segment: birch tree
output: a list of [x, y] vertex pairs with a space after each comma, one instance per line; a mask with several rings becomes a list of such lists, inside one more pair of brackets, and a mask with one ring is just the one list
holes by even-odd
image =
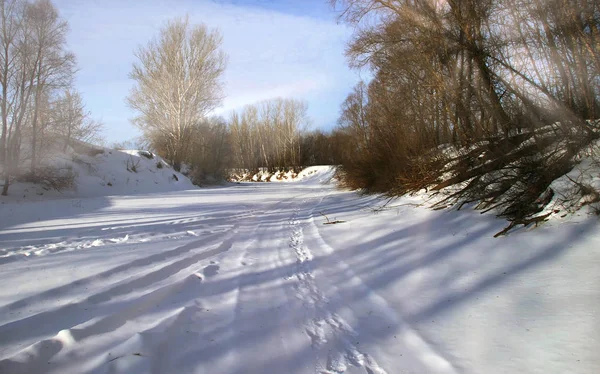
[[222, 37], [218, 30], [207, 28], [204, 24], [192, 25], [187, 18], [172, 20], [161, 29], [159, 35], [145, 46], [139, 47], [135, 54], [138, 60], [133, 66], [130, 76], [136, 83], [128, 98], [128, 104], [139, 113], [133, 120], [134, 124], [140, 127], [151, 144], [162, 144], [165, 148], [164, 155], [178, 171], [189, 150], [192, 129], [212, 110], [220, 104], [222, 99], [222, 84], [220, 80], [226, 65], [226, 56], [220, 49], [222, 42]]
[[39, 0], [26, 5], [26, 21], [31, 30], [31, 45], [34, 59], [33, 102], [31, 121], [32, 132], [31, 141], [31, 173], [34, 174], [37, 163], [39, 146], [38, 145], [38, 137], [40, 129], [40, 116], [41, 100], [46, 91], [59, 89], [70, 86], [72, 82], [75, 59], [74, 55], [66, 50], [66, 36], [68, 29], [67, 21], [61, 20], [55, 7], [49, 0]]
[[85, 106], [81, 95], [78, 91], [71, 89], [67, 89], [50, 104], [50, 120], [53, 132], [60, 136], [62, 143], [63, 150], [66, 151], [68, 146], [75, 140], [87, 142], [96, 142], [101, 140], [101, 132], [103, 127], [103, 123], [92, 118], [90, 112], [85, 110]]
[[301, 165], [301, 137], [308, 125], [307, 104], [302, 100], [277, 98], [246, 106], [240, 113], [232, 113], [230, 121], [231, 142], [234, 166], [240, 168], [252, 170], [257, 170], [262, 167], [272, 170], [282, 169], [292, 167], [297, 167]]
[[[7, 194], [12, 174], [17, 174], [22, 160], [21, 151], [22, 143], [29, 144], [31, 149], [31, 170], [35, 172], [38, 144], [39, 122], [41, 99], [49, 95], [49, 91], [57, 87], [70, 84], [73, 73], [74, 56], [66, 50], [66, 38], [67, 24], [61, 20], [55, 7], [47, 0], [39, 0], [32, 2], [21, 0], [0, 0], [0, 83], [2, 91], [0, 103], [2, 126], [2, 134], [0, 140], [0, 161], [4, 178], [3, 195]], [[25, 135], [31, 135], [28, 140]]]
[[0, 46], [1, 50], [0, 63], [0, 83], [2, 87], [2, 96], [0, 100], [2, 123], [2, 134], [0, 140], [0, 160], [2, 168], [4, 183], [2, 195], [7, 195], [10, 182], [10, 175], [16, 171], [18, 160], [18, 150], [20, 146], [21, 128], [26, 111], [26, 106], [31, 93], [31, 86], [26, 86], [31, 68], [24, 43], [27, 39], [27, 34], [24, 30], [25, 20], [25, 2], [17, 0], [0, 0]]

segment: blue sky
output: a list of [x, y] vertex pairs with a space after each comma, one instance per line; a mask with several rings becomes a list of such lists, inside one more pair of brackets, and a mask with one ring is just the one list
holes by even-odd
[[126, 105], [125, 99], [133, 83], [127, 76], [135, 59], [132, 53], [136, 47], [147, 43], [170, 18], [189, 15], [192, 22], [201, 22], [220, 29], [224, 37], [223, 50], [230, 56], [224, 78], [226, 99], [216, 113], [227, 117], [231, 111], [255, 102], [276, 97], [292, 97], [307, 100], [313, 128], [329, 129], [335, 125], [341, 103], [359, 78], [359, 74], [347, 67], [344, 50], [353, 30], [337, 22], [336, 14], [330, 7], [327, 0], [85, 0], [54, 0], [55, 4], [70, 26], [69, 47], [77, 56], [79, 69], [76, 84], [94, 118], [100, 119], [106, 124], [105, 137], [108, 143], [132, 139], [139, 135], [139, 131], [129, 123], [134, 114]]

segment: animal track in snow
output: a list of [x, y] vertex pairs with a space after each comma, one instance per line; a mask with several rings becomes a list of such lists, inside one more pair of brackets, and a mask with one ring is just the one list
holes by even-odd
[[377, 374], [386, 374], [369, 355], [360, 351], [357, 344], [353, 343], [358, 334], [339, 316], [328, 310], [328, 299], [319, 289], [316, 283], [311, 264], [313, 255], [309, 248], [305, 246], [303, 229], [298, 218], [298, 212], [295, 212], [289, 223], [291, 227], [289, 246], [294, 250], [297, 258], [297, 264], [295, 276], [297, 280], [296, 291], [296, 297], [303, 301], [304, 305], [309, 308], [313, 308], [315, 317], [308, 321], [305, 328], [306, 334], [310, 337], [313, 349], [327, 355], [326, 369], [320, 373], [324, 374], [343, 373], [348, 370], [348, 366], [363, 367], [368, 373]]
[[219, 265], [212, 264], [203, 268], [203, 274], [207, 277], [211, 277], [218, 274], [220, 267]]

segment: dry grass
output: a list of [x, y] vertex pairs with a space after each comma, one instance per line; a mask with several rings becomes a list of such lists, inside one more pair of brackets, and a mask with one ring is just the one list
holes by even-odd
[[29, 173], [22, 175], [18, 178], [21, 181], [39, 184], [53, 190], [61, 191], [75, 187], [76, 174], [70, 166], [61, 167], [47, 166], [36, 168], [35, 173]]

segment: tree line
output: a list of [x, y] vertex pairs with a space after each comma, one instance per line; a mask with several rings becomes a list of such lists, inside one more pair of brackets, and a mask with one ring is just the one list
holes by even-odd
[[[185, 166], [198, 184], [224, 176], [227, 170], [239, 168], [247, 170], [293, 168], [317, 164], [341, 164], [340, 178], [348, 187], [393, 195], [424, 189], [440, 190], [450, 186], [456, 187], [445, 203], [477, 202], [482, 209], [498, 209], [501, 215], [521, 221], [541, 210], [551, 182], [571, 169], [579, 153], [600, 136], [600, 4], [592, 0], [331, 0], [343, 19], [356, 31], [346, 50], [351, 67], [371, 70], [372, 80], [358, 83], [341, 106], [338, 127], [330, 133], [308, 130], [307, 103], [291, 98], [279, 98], [247, 106], [225, 118], [210, 116], [223, 99], [222, 77], [227, 61], [220, 32], [182, 18], [169, 21], [151, 41], [134, 51], [137, 61], [130, 72], [134, 85], [126, 101], [137, 114], [133, 121], [142, 131], [145, 143], [179, 170]], [[40, 153], [53, 134], [67, 145], [70, 138], [85, 139], [97, 135], [99, 126], [83, 108], [81, 97], [72, 87], [76, 61], [65, 42], [67, 26], [49, 0], [0, 0], [2, 23], [0, 34], [0, 69], [2, 124], [0, 152], [5, 194], [12, 176], [19, 174], [24, 161], [29, 162], [29, 173], [35, 175]]]
[[360, 82], [343, 103], [338, 132], [351, 139], [348, 150], [341, 156], [344, 182], [351, 187], [395, 195], [426, 188], [437, 190], [454, 185], [457, 190], [444, 202], [452, 203], [478, 202], [481, 209], [498, 209], [501, 215], [520, 221], [540, 211], [540, 198], [553, 180], [570, 170], [578, 153], [599, 137], [600, 96], [600, 2], [588, 0], [333, 0], [332, 4], [341, 12], [341, 19], [354, 27], [356, 31], [346, 50], [351, 67], [370, 69], [374, 78], [369, 82]]
[[23, 0], [0, 0], [0, 113], [2, 129], [0, 139], [0, 168], [4, 181], [2, 195], [7, 195], [10, 184], [14, 177], [35, 181], [46, 149], [59, 147], [66, 148], [73, 139], [84, 140], [98, 140], [102, 124], [94, 120], [85, 109], [81, 96], [73, 87], [73, 81], [76, 68], [75, 56], [67, 49], [66, 40], [68, 25], [59, 15], [54, 5], [48, 0], [27, 1]]
[[[185, 165], [190, 176], [198, 183], [225, 178], [231, 169], [247, 170], [296, 168], [317, 163], [333, 163], [333, 158], [328, 136], [318, 131], [308, 132], [307, 104], [300, 100], [285, 98], [274, 99], [248, 106], [224, 119], [209, 114], [222, 103], [222, 77], [228, 58], [221, 49], [222, 37], [218, 29], [211, 29], [202, 24], [193, 24], [185, 17], [171, 20], [163, 26], [154, 38], [134, 51], [136, 60], [129, 75], [134, 85], [126, 101], [136, 114], [131, 122], [142, 130], [142, 144], [161, 155], [178, 171]], [[4, 182], [2, 194], [6, 195], [12, 181], [48, 182], [63, 187], [73, 181], [72, 175], [64, 175], [67, 180], [59, 183], [61, 170], [43, 164], [48, 152], [67, 151], [75, 140], [95, 142], [101, 139], [102, 123], [93, 119], [85, 108], [81, 94], [75, 90], [73, 84], [77, 68], [74, 54], [69, 51], [66, 41], [68, 26], [50, 0], [0, 0], [0, 68], [2, 132], [0, 142], [0, 170]]]
[[[304, 167], [314, 165], [329, 165], [337, 163], [337, 152], [332, 141], [332, 135], [318, 130], [308, 130], [309, 119], [306, 114], [307, 106], [306, 102], [296, 99], [276, 98], [249, 105], [237, 111], [232, 112], [229, 117], [208, 116], [200, 119], [188, 128], [184, 150], [171, 154], [165, 145], [166, 139], [160, 132], [150, 132], [143, 140], [143, 146], [156, 152], [167, 160], [178, 170], [186, 173], [198, 185], [220, 181], [226, 179], [232, 174], [238, 172], [248, 172], [253, 173], [263, 170], [271, 171], [292, 170], [298, 171]], [[174, 154], [181, 158], [174, 159]]]
[[222, 78], [227, 58], [221, 50], [222, 37], [218, 29], [210, 29], [202, 24], [190, 24], [188, 17], [169, 21], [148, 44], [139, 47], [136, 53], [137, 60], [130, 75], [135, 84], [128, 98], [128, 103], [137, 113], [134, 123], [142, 130], [144, 139], [149, 147], [171, 162], [177, 171], [186, 165], [189, 174], [195, 182], [201, 184], [211, 180], [224, 178], [231, 169], [242, 169], [255, 172], [261, 168], [272, 170], [294, 168], [321, 163], [333, 163], [334, 159], [328, 136], [318, 131], [312, 132], [306, 130], [309, 123], [306, 102], [290, 98], [277, 98], [247, 106], [225, 118], [210, 116], [211, 111], [219, 105], [222, 99]]

